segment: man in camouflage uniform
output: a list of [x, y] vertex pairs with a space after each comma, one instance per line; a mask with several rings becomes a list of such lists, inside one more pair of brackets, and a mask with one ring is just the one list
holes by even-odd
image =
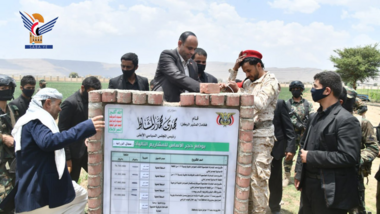
[[[14, 170], [12, 162], [13, 162], [15, 157], [14, 150], [14, 141], [11, 135], [12, 130], [14, 125], [18, 118], [18, 110], [16, 106], [12, 105], [7, 105], [7, 101], [12, 99], [13, 95], [16, 85], [14, 80], [8, 76], [0, 74], [0, 203], [9, 193], [13, 188], [15, 177]], [[13, 213], [10, 211], [6, 211], [0, 210], [0, 213]]]
[[240, 93], [248, 93], [254, 95], [254, 113], [253, 148], [251, 182], [249, 206], [249, 213], [256, 214], [265, 214], [269, 199], [268, 186], [268, 181], [270, 177], [272, 157], [271, 152], [274, 145], [274, 131], [273, 120], [278, 96], [280, 92], [280, 87], [277, 80], [273, 74], [264, 70], [264, 65], [261, 60], [262, 56], [258, 51], [249, 50], [241, 52], [234, 68], [229, 70], [230, 74], [228, 86], [236, 93], [239, 89], [235, 81], [233, 82], [236, 78], [238, 70], [241, 66], [247, 77], [243, 84], [243, 88], [240, 89]]
[[379, 152], [379, 147], [378, 142], [376, 136], [374, 132], [374, 128], [370, 121], [366, 119], [365, 114], [368, 108], [365, 103], [355, 96], [357, 95], [356, 90], [346, 87], [344, 87], [343, 94], [346, 90], [347, 95], [346, 99], [342, 104], [345, 109], [352, 113], [354, 112], [358, 114], [357, 118], [359, 119], [361, 127], [362, 132], [361, 147], [361, 156], [359, 166], [359, 192], [360, 202], [359, 207], [354, 209], [349, 212], [352, 214], [366, 214], [365, 205], [365, 191], [364, 178], [370, 176], [371, 172], [372, 161], [378, 156]]
[[300, 140], [305, 130], [306, 124], [310, 114], [315, 113], [312, 103], [307, 101], [307, 100], [302, 98], [302, 93], [305, 89], [304, 84], [300, 81], [292, 81], [289, 86], [289, 90], [293, 95], [291, 99], [286, 102], [294, 129], [297, 136], [296, 139], [296, 147], [293, 153], [289, 152], [286, 155], [284, 162], [284, 169], [285, 175], [283, 181], [283, 187], [287, 186], [290, 182], [291, 170], [293, 163], [293, 158], [295, 154], [299, 147]]

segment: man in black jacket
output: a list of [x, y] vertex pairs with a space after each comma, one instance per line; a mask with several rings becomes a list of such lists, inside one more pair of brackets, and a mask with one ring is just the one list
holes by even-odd
[[[96, 77], [90, 76], [83, 80], [81, 88], [63, 102], [61, 106], [62, 111], [60, 112], [58, 126], [61, 132], [67, 130], [88, 119], [88, 92], [95, 90], [101, 89], [101, 83]], [[88, 157], [87, 148], [85, 144], [85, 140], [81, 140], [80, 142], [73, 142], [69, 145], [65, 147], [66, 159], [69, 170], [70, 175], [73, 180], [77, 182], [79, 178], [81, 169], [82, 167], [87, 173], [87, 167]]]
[[125, 53], [121, 58], [121, 67], [123, 74], [114, 78], [110, 79], [109, 84], [109, 89], [123, 89], [132, 90], [149, 91], [149, 88], [148, 79], [139, 75], [135, 74], [135, 72], [138, 68], [138, 56], [134, 53]]
[[348, 210], [357, 206], [359, 202], [358, 183], [358, 167], [360, 159], [360, 153], [361, 131], [359, 121], [339, 104], [338, 98], [342, 90], [342, 84], [340, 76], [334, 72], [322, 72], [314, 75], [314, 85], [311, 91], [313, 100], [321, 105], [316, 114], [313, 115], [309, 121], [304, 135], [301, 140], [301, 150], [297, 160], [295, 180], [295, 187], [301, 191], [301, 200], [299, 214], [303, 213], [307, 214], [311, 213], [336, 214], [342, 213], [346, 214]]
[[279, 214], [281, 210], [280, 204], [282, 197], [282, 160], [286, 154], [286, 159], [292, 159], [295, 153], [296, 148], [295, 147], [296, 135], [289, 115], [289, 111], [284, 100], [279, 99], [277, 102], [276, 109], [275, 109], [273, 122], [275, 129], [275, 135], [276, 139], [274, 146], [272, 150], [272, 154], [273, 158], [271, 166], [271, 175], [269, 181], [269, 187], [270, 193], [269, 202], [269, 206], [273, 214]]
[[180, 102], [180, 93], [191, 92], [199, 92], [200, 86], [198, 75], [198, 69], [197, 64], [190, 58], [193, 56], [198, 45], [197, 37], [194, 33], [187, 31], [182, 33], [179, 39], [177, 48], [172, 50], [165, 50], [161, 53], [156, 72], [154, 80], [155, 80], [155, 85], [153, 89], [155, 91], [163, 91], [165, 101], [170, 102]]
[[201, 82], [204, 83], [218, 83], [218, 80], [212, 75], [206, 72], [205, 72], [207, 61], [207, 53], [204, 49], [200, 48], [195, 49], [195, 53], [192, 57], [193, 60], [197, 63], [198, 71], [198, 76]]
[[25, 75], [27, 76], [23, 76], [21, 80], [21, 86], [20, 88], [22, 92], [20, 96], [16, 99], [10, 102], [9, 105], [16, 105], [19, 111], [19, 117], [23, 116], [28, 108], [32, 97], [35, 91], [35, 89], [36, 81], [34, 77], [30, 75]]

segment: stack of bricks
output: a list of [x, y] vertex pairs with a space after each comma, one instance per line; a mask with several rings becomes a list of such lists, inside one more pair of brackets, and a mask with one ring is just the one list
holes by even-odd
[[[163, 92], [149, 92], [125, 90], [113, 90], [109, 89], [93, 91], [89, 92], [89, 119], [100, 115], [104, 115], [104, 105], [109, 104], [149, 105], [164, 106], [195, 107], [228, 108], [240, 109], [240, 117], [239, 136], [236, 181], [235, 191], [234, 214], [243, 214], [248, 213], [248, 202], [250, 182], [251, 165], [252, 161], [253, 125], [253, 95], [243, 94], [221, 93], [213, 86], [204, 89], [208, 92], [217, 92], [214, 94], [208, 94], [199, 93], [185, 93], [181, 94], [180, 103], [165, 103], [163, 100]], [[99, 214], [103, 212], [102, 204], [103, 202], [103, 153], [104, 149], [103, 144], [104, 137], [102, 132], [98, 132], [97, 134], [88, 139], [88, 214]]]

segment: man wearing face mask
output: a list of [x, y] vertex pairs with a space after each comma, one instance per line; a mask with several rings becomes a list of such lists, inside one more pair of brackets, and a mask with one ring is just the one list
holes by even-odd
[[145, 91], [149, 91], [149, 88], [148, 79], [144, 77], [138, 75], [134, 72], [138, 69], [138, 56], [134, 53], [125, 53], [121, 58], [121, 66], [122, 72], [123, 74], [117, 77], [110, 79], [109, 84], [109, 89], [135, 90]]
[[301, 200], [299, 214], [319, 213], [328, 214], [345, 214], [352, 208], [357, 207], [359, 202], [358, 179], [358, 169], [360, 161], [360, 152], [361, 130], [359, 121], [350, 113], [341, 106], [339, 101], [339, 97], [343, 89], [340, 76], [336, 72], [329, 71], [319, 73], [314, 76], [314, 84], [311, 93], [314, 101], [319, 103], [320, 107], [316, 113], [312, 115], [306, 127], [305, 133], [302, 138], [300, 144], [301, 149], [299, 153], [296, 166], [295, 183], [295, 187], [301, 191]]
[[300, 140], [303, 134], [308, 120], [310, 116], [310, 114], [314, 113], [314, 109], [312, 103], [307, 101], [307, 100], [302, 98], [302, 94], [304, 90], [304, 84], [300, 81], [292, 81], [289, 86], [289, 90], [293, 94], [292, 98], [285, 103], [290, 111], [290, 117], [295, 131], [297, 136], [296, 139], [296, 150], [293, 152], [287, 152], [286, 157], [284, 161], [284, 169], [285, 175], [283, 181], [283, 187], [287, 186], [290, 182], [291, 171], [293, 163], [293, 158], [295, 154], [298, 149]]
[[201, 82], [204, 83], [218, 83], [218, 81], [214, 76], [210, 74], [205, 72], [207, 57], [207, 53], [204, 49], [200, 48], [197, 48], [195, 51], [194, 56], [193, 54], [192, 59], [197, 63], [198, 71], [198, 76]]
[[[63, 102], [61, 106], [62, 111], [60, 112], [58, 125], [60, 132], [67, 130], [88, 119], [88, 93], [93, 90], [97, 90], [101, 89], [101, 83], [96, 77], [90, 76], [83, 80], [81, 88]], [[81, 169], [82, 167], [87, 173], [87, 167], [88, 157], [87, 148], [85, 144], [85, 140], [83, 139], [77, 142], [74, 142], [65, 147], [66, 159], [69, 172], [72, 179], [77, 182], [79, 178]]]
[[[253, 50], [247, 50], [241, 52], [238, 59], [236, 61], [234, 68], [229, 70], [230, 73], [228, 87], [224, 84], [220, 84], [222, 90], [227, 91], [231, 88], [235, 92], [245, 93], [254, 95], [254, 113], [253, 117], [254, 123], [253, 138], [251, 183], [249, 205], [249, 214], [265, 214], [268, 206], [269, 195], [268, 188], [268, 183], [271, 173], [271, 165], [273, 157], [271, 155], [275, 137], [273, 121], [275, 109], [277, 104], [277, 99], [280, 92], [280, 86], [274, 74], [264, 70], [264, 65], [262, 61], [262, 55], [260, 52]], [[245, 80], [242, 88], [239, 88], [235, 82], [238, 70], [241, 67], [247, 78]]]
[[18, 98], [9, 103], [10, 105], [14, 105], [17, 106], [19, 111], [20, 117], [24, 115], [29, 106], [29, 104], [33, 95], [35, 91], [35, 89], [36, 81], [34, 77], [30, 75], [26, 75], [28, 76], [24, 76], [21, 80], [21, 85], [20, 90], [21, 88], [22, 93]]

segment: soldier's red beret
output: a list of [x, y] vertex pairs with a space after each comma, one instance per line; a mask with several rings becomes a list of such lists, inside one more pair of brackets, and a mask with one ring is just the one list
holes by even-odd
[[244, 58], [244, 59], [250, 57], [259, 58], [257, 59], [262, 59], [262, 54], [260, 52], [253, 50], [244, 50], [246, 51], [242, 51], [239, 55], [239, 57], [243, 55], [245, 55]]

